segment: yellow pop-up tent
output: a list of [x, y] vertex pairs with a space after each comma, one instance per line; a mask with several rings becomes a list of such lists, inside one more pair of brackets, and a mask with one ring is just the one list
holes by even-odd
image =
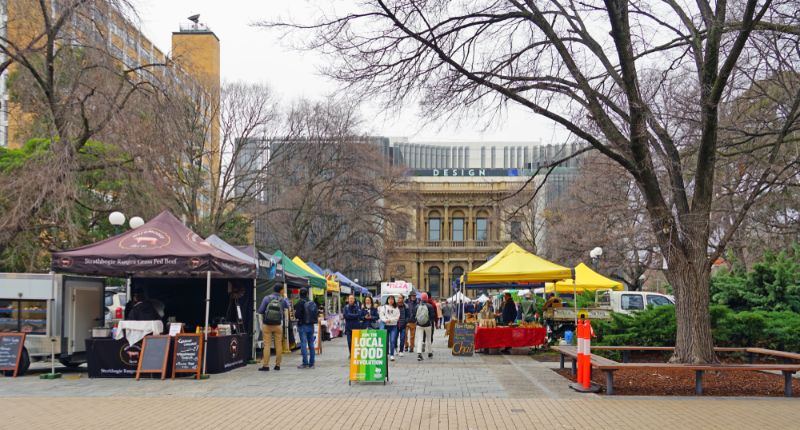
[[623, 283], [608, 278], [594, 271], [582, 262], [575, 269], [575, 278], [574, 285], [572, 279], [567, 279], [553, 283], [547, 283], [545, 289], [545, 293], [551, 293], [555, 292], [561, 294], [571, 294], [575, 292], [581, 293], [585, 291], [594, 291], [600, 289], [610, 289], [620, 291], [624, 289]]
[[550, 282], [573, 278], [572, 269], [553, 263], [526, 251], [515, 243], [511, 243], [491, 259], [465, 276], [465, 284], [506, 284], [510, 283], [527, 284]]
[[318, 288], [317, 285], [322, 285], [327, 286], [328, 280], [323, 276], [318, 274], [309, 266], [298, 256], [295, 256], [291, 261], [308, 273], [307, 279], [308, 278], [312, 286], [312, 295], [324, 295], [326, 290], [325, 288]]

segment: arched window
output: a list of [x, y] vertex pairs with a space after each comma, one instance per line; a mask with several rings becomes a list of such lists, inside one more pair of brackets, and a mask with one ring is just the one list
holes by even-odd
[[436, 266], [429, 267], [428, 276], [428, 293], [430, 297], [437, 297], [440, 295], [441, 273], [440, 268]]

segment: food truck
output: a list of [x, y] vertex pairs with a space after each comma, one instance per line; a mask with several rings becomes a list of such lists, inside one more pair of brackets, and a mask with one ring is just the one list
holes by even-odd
[[49, 358], [52, 350], [57, 360], [69, 367], [78, 366], [86, 361], [86, 351], [85, 340], [92, 337], [92, 329], [104, 326], [104, 297], [105, 283], [103, 278], [99, 278], [53, 274], [9, 273], [0, 273], [0, 332], [26, 332], [25, 342], [19, 370], [19, 374], [24, 374], [33, 359]]

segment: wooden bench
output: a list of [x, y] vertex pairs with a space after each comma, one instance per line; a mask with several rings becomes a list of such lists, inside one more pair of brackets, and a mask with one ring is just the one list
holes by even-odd
[[[697, 395], [703, 395], [703, 376], [705, 371], [780, 371], [784, 376], [784, 395], [792, 398], [792, 375], [800, 370], [800, 364], [753, 364], [719, 365], [706, 364], [694, 365], [663, 363], [619, 363], [591, 353], [591, 368], [606, 372], [606, 394], [613, 395], [614, 371], [625, 369], [682, 369], [695, 371], [695, 391]], [[714, 348], [718, 352], [746, 352], [754, 354], [759, 354], [777, 356], [787, 359], [800, 360], [800, 354], [752, 348]], [[552, 348], [561, 354], [560, 369], [564, 369], [564, 356], [572, 357], [573, 369], [573, 376], [576, 372], [577, 350], [576, 346], [556, 346]], [[636, 350], [651, 351], [669, 351], [675, 349], [671, 347], [617, 347], [609, 346], [603, 347], [599, 346], [591, 348], [595, 350], [611, 350], [632, 351]]]

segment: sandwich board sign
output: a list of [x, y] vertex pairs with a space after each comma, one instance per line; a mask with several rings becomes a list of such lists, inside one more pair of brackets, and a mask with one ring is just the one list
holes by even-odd
[[387, 351], [388, 347], [386, 330], [353, 330], [351, 344], [350, 372], [349, 383], [356, 382], [381, 382], [385, 385], [388, 378], [388, 358]]

